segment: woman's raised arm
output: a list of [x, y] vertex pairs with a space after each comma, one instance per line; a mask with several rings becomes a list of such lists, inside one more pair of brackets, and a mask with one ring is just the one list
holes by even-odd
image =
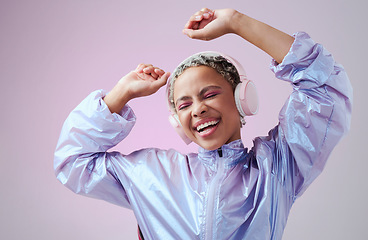
[[204, 40], [211, 40], [226, 34], [233, 33], [238, 35], [249, 42], [258, 47], [267, 53], [280, 64], [288, 52], [294, 40], [293, 37], [266, 24], [241, 13], [233, 9], [212, 10], [204, 8], [192, 15], [183, 30], [183, 33], [190, 37], [190, 38]]

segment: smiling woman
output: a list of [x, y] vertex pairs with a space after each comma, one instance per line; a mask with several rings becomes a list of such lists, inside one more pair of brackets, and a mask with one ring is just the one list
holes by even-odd
[[213, 150], [220, 148], [224, 144], [237, 140], [241, 138], [240, 131], [241, 124], [240, 120], [240, 116], [235, 103], [233, 89], [229, 82], [224, 79], [217, 71], [212, 68], [205, 66], [187, 68], [175, 81], [174, 92], [173, 96], [177, 111], [178, 117], [186, 135], [194, 142], [206, 149]]
[[[141, 64], [133, 71], [123, 77], [109, 93], [102, 90], [91, 93], [69, 116], [64, 124], [55, 154], [54, 166], [58, 179], [74, 192], [102, 199], [133, 210], [140, 228], [139, 233], [147, 239], [281, 239], [291, 207], [296, 200], [322, 171], [332, 150], [349, 128], [350, 123], [352, 88], [343, 68], [322, 45], [315, 43], [305, 32], [296, 33], [293, 37], [231, 9], [212, 10], [203, 9], [191, 16], [183, 31], [191, 38], [209, 40], [230, 33], [234, 33], [265, 51], [273, 58], [271, 68], [277, 78], [288, 81], [294, 88], [279, 115], [279, 124], [272, 129], [267, 137], [258, 137], [249, 151], [242, 143], [240, 130], [245, 113], [255, 114], [257, 105], [243, 110], [243, 104], [239, 104], [239, 97], [249, 107], [248, 82], [241, 81], [242, 76], [235, 65], [219, 54], [215, 57], [206, 58], [206, 54], [191, 56], [188, 61], [201, 57], [204, 63], [182, 64], [174, 71], [168, 87], [168, 100], [171, 109], [178, 120], [177, 124], [188, 138], [199, 145], [199, 153], [182, 154], [175, 150], [165, 150], [153, 148], [141, 149], [129, 154], [108, 151], [128, 135], [136, 120], [133, 110], [126, 104], [133, 99], [153, 94], [167, 82], [170, 74], [150, 64]], [[237, 86], [245, 86], [240, 93]]]

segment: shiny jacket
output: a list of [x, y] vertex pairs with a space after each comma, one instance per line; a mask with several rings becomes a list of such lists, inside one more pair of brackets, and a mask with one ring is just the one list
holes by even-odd
[[136, 119], [130, 106], [125, 106], [120, 114], [111, 114], [102, 99], [104, 91], [93, 92], [70, 114], [64, 124], [55, 154], [54, 168], [58, 179], [74, 192], [107, 201], [133, 210], [139, 225], [146, 239], [258, 239], [281, 239], [290, 209], [297, 197], [301, 195], [322, 170], [331, 151], [350, 126], [352, 89], [343, 67], [335, 62], [331, 54], [320, 45], [315, 43], [306, 33], [296, 33], [293, 45], [282, 63], [278, 64], [273, 61], [271, 67], [277, 78], [290, 82], [294, 89], [280, 112], [278, 125], [270, 131], [268, 136], [255, 138], [253, 148], [248, 151], [239, 139], [224, 146], [220, 150], [208, 151], [200, 148], [199, 152], [184, 155], [174, 150], [142, 149], [128, 155], [107, 151], [124, 139], [132, 128]]

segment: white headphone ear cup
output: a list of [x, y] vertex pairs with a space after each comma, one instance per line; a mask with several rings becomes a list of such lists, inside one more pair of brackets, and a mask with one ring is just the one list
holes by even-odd
[[248, 80], [244, 80], [243, 82], [239, 83], [236, 87], [234, 94], [236, 105], [239, 112], [242, 117], [247, 116], [255, 115], [258, 111], [258, 96], [257, 91], [255, 85], [252, 81]]
[[193, 141], [189, 139], [185, 133], [179, 120], [177, 114], [172, 114], [170, 115], [169, 116], [169, 120], [170, 124], [171, 124], [182, 139], [187, 145], [191, 143]]

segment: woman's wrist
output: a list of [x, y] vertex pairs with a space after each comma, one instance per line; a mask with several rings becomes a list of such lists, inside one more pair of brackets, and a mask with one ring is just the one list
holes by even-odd
[[234, 25], [234, 33], [238, 35], [248, 41], [254, 44], [255, 38], [259, 38], [259, 32], [260, 28], [264, 27], [265, 24], [251, 17], [240, 12], [236, 12], [233, 17]]
[[122, 109], [128, 102], [131, 98], [129, 95], [128, 91], [122, 86], [121, 87], [121, 83], [118, 83], [103, 99], [106, 104], [108, 107], [111, 113], [119, 113]]
[[242, 37], [243, 31], [244, 33], [244, 28], [248, 27], [248, 23], [249, 17], [235, 10], [233, 14], [230, 19], [230, 31], [233, 33], [238, 35]]

